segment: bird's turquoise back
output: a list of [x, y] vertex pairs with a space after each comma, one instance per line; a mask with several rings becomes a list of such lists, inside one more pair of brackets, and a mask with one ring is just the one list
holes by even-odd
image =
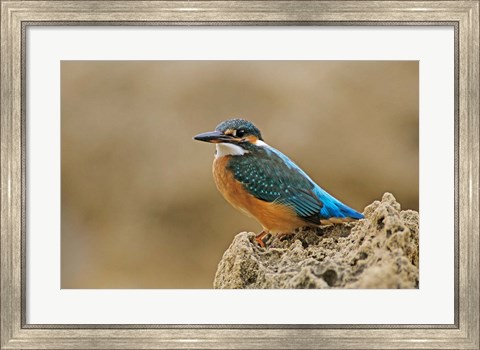
[[309, 222], [317, 224], [322, 220], [327, 220], [333, 218], [347, 218], [360, 219], [364, 216], [347, 206], [332, 196], [311, 180], [309, 176], [286, 156], [279, 151], [269, 146], [255, 147], [251, 152], [244, 155], [231, 157], [227, 166], [232, 172], [235, 179], [243, 184], [244, 188], [251, 194], [257, 198], [269, 202], [274, 202], [292, 207], [299, 216]]

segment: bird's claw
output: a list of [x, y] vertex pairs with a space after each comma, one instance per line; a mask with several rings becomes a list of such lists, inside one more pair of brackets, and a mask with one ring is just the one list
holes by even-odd
[[256, 238], [255, 236], [255, 241], [263, 248], [267, 247], [266, 246], [265, 243], [262, 239], [257, 236]]
[[264, 236], [266, 236], [268, 232], [264, 230], [265, 231], [263, 231], [257, 235], [256, 234], [255, 241], [263, 248], [265, 248], [265, 242], [263, 240]]

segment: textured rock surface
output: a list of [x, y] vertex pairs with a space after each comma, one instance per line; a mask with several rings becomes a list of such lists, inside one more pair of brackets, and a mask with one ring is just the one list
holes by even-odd
[[214, 288], [418, 288], [418, 213], [410, 210], [402, 211], [392, 194], [385, 193], [381, 201], [377, 201], [366, 207], [364, 212], [365, 218], [355, 223], [348, 223], [319, 228], [306, 228], [298, 230], [289, 237], [272, 237], [267, 240], [265, 249], [254, 242], [255, 234], [244, 232], [237, 235], [219, 263], [214, 282]]

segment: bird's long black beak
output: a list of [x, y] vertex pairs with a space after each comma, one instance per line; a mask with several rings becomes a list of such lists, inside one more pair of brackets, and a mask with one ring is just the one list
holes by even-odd
[[214, 143], [227, 142], [231, 142], [235, 139], [233, 137], [229, 135], [225, 135], [225, 134], [219, 131], [211, 131], [213, 132], [208, 132], [196, 135], [192, 138], [195, 140]]

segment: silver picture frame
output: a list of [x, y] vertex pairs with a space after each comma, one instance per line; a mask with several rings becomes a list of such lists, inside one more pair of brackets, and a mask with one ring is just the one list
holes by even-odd
[[[15, 1], [1, 0], [1, 186], [0, 349], [192, 349], [374, 349], [479, 349], [479, 184], [479, 1], [204, 1], [66, 1], [62, 0], [32, 1]], [[26, 211], [26, 95], [26, 29], [30, 26], [60, 26], [86, 26], [113, 25], [136, 26], [152, 25], [161, 26], [241, 26], [250, 25], [279, 26], [333, 25], [352, 26], [452, 26], [455, 30], [455, 274], [455, 319], [453, 324], [369, 325], [174, 325], [108, 324], [74, 325], [70, 324], [40, 325], [26, 323]]]

